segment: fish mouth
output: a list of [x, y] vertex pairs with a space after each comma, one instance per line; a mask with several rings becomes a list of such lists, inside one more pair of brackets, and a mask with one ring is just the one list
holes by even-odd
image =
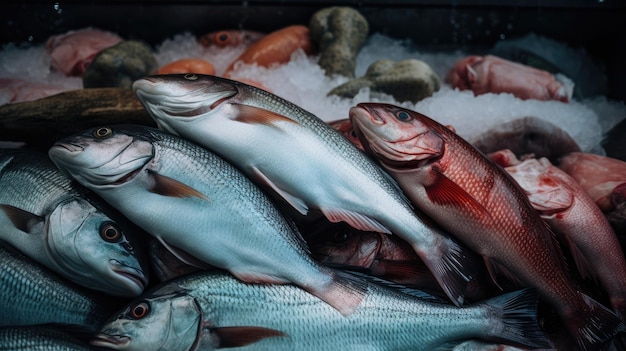
[[112, 270], [126, 285], [132, 293], [136, 296], [142, 293], [145, 289], [148, 284], [148, 280], [145, 273], [142, 270], [127, 266], [118, 261], [112, 258], [109, 262]]
[[111, 335], [100, 333], [95, 335], [93, 339], [90, 342], [90, 344], [95, 346], [106, 347], [114, 349], [122, 349], [128, 346], [131, 342], [131, 338], [127, 336], [119, 335]]
[[84, 149], [82, 146], [72, 143], [66, 142], [68, 143], [62, 143], [58, 142], [54, 144], [52, 148], [59, 148], [64, 149], [70, 153], [71, 154], [75, 154], [84, 151]]

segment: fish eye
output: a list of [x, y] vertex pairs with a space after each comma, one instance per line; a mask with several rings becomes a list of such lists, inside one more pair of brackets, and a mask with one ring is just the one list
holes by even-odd
[[122, 238], [122, 232], [120, 228], [115, 223], [111, 222], [104, 222], [100, 227], [100, 236], [106, 241], [112, 243], [119, 242]]
[[148, 302], [142, 301], [131, 307], [130, 312], [130, 316], [134, 319], [140, 319], [144, 317], [149, 313], [150, 309]]
[[184, 75], [184, 79], [194, 81], [192, 80], [197, 80], [198, 78], [199, 77], [195, 74], [189, 73]]
[[219, 33], [217, 36], [217, 41], [221, 44], [227, 44], [230, 40], [230, 35], [227, 33]]
[[94, 137], [99, 138], [103, 138], [107, 137], [112, 134], [112, 129], [108, 127], [103, 127], [96, 129], [93, 133]]
[[349, 237], [349, 235], [347, 232], [343, 231], [338, 231], [334, 233], [333, 232], [331, 239], [333, 242], [337, 242], [338, 243], [346, 241]]
[[401, 121], [409, 121], [413, 119], [411, 115], [408, 112], [404, 111], [400, 111], [396, 113], [396, 118]]

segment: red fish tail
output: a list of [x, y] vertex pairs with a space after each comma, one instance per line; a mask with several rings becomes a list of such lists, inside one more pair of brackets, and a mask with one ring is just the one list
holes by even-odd
[[581, 294], [587, 306], [584, 310], [573, 311], [571, 315], [564, 318], [568, 329], [570, 333], [574, 338], [579, 349], [583, 351], [601, 350], [613, 341], [618, 334], [626, 332], [626, 325], [609, 309], [585, 294]]

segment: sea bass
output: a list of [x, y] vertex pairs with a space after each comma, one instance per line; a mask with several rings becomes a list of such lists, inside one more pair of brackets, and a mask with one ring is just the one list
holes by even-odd
[[94, 193], [84, 188], [60, 172], [45, 154], [28, 150], [0, 150], [0, 224], [3, 228], [0, 232], [0, 238], [14, 246], [31, 258], [78, 284], [115, 296], [132, 297], [139, 295], [148, 283], [148, 258], [145, 245], [141, 242], [141, 235], [145, 234]]
[[428, 267], [451, 300], [459, 306], [463, 301], [463, 292], [477, 266], [473, 253], [463, 248], [443, 231], [429, 224], [428, 220], [416, 213], [395, 182], [377, 165], [353, 145], [342, 135], [316, 116], [273, 94], [242, 83], [218, 77], [202, 75], [165, 75], [145, 77], [134, 82], [133, 88], [139, 99], [161, 129], [174, 133], [208, 148], [240, 169], [258, 184], [284, 200], [304, 216], [312, 209], [321, 211], [331, 222], [343, 221], [360, 230], [396, 234], [408, 242]]
[[521, 290], [473, 305], [462, 308], [413, 296], [406, 290], [401, 291], [367, 281], [367, 297], [350, 317], [346, 318], [334, 312], [330, 307], [298, 287], [291, 285], [253, 285], [244, 283], [223, 272], [204, 272], [190, 275], [168, 282], [129, 304], [118, 313], [114, 314], [92, 341], [92, 345], [103, 346], [118, 350], [210, 350], [238, 347], [243, 350], [343, 350], [350, 351], [401, 350], [430, 351], [449, 343], [459, 343], [471, 338], [506, 340], [533, 347], [546, 347], [550, 345], [537, 325], [536, 312], [537, 295], [531, 289]]
[[525, 191], [532, 205], [569, 248], [578, 270], [583, 277], [592, 277], [598, 280], [607, 291], [614, 311], [624, 321], [626, 317], [626, 261], [618, 239], [610, 224], [598, 206], [577, 182], [566, 173], [555, 166], [546, 158], [529, 158], [521, 161], [508, 149], [487, 155], [507, 171]]
[[201, 267], [206, 264], [227, 270], [243, 281], [257, 283], [293, 283], [309, 291], [346, 315], [362, 301], [362, 291], [310, 257], [305, 243], [294, 224], [287, 220], [264, 193], [242, 173], [221, 158], [196, 144], [157, 129], [135, 125], [119, 125], [92, 129], [58, 141], [49, 151], [50, 158], [63, 170], [85, 186], [91, 189], [146, 231], [159, 239], [184, 261]]
[[483, 257], [493, 278], [500, 272], [524, 285], [537, 288], [543, 298], [556, 308], [581, 350], [595, 350], [626, 328], [616, 315], [596, 301], [580, 293], [570, 279], [561, 253], [550, 230], [530, 204], [525, 193], [507, 173], [466, 141], [441, 124], [417, 112], [389, 104], [361, 103], [351, 109], [349, 114], [354, 128], [364, 146], [398, 182], [413, 203]]
[[47, 324], [72, 325], [88, 332], [94, 332], [110, 317], [112, 312], [122, 307], [121, 303], [116, 299], [83, 287], [71, 282], [49, 269], [37, 263], [14, 248], [0, 241], [0, 317], [0, 327], [17, 326], [29, 326]]

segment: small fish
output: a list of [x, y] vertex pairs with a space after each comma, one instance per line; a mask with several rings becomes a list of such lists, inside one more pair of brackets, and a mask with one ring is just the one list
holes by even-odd
[[135, 125], [92, 128], [91, 130], [59, 140], [49, 151], [50, 157], [60, 168], [117, 208], [131, 220], [158, 239], [183, 261], [201, 268], [207, 265], [225, 269], [243, 281], [254, 283], [295, 284], [309, 291], [334, 307], [347, 316], [364, 298], [362, 290], [311, 258], [305, 243], [294, 224], [286, 219], [265, 194], [240, 171], [208, 150], [181, 138], [157, 129]]
[[0, 232], [0, 238], [11, 244], [33, 259], [78, 284], [115, 296], [132, 297], [139, 295], [148, 284], [148, 256], [141, 240], [142, 231], [131, 223], [118, 212], [97, 196], [62, 174], [44, 153], [26, 150], [7, 150], [0, 150], [0, 225], [4, 228]]
[[592, 277], [598, 280], [607, 291], [614, 311], [622, 320], [626, 322], [626, 261], [617, 237], [603, 213], [591, 198], [573, 178], [555, 166], [546, 158], [518, 160], [509, 149], [487, 155], [507, 171], [525, 191], [532, 205], [569, 248], [578, 269], [583, 278]]
[[293, 285], [253, 285], [244, 283], [223, 272], [204, 272], [186, 276], [159, 286], [113, 315], [90, 343], [118, 350], [212, 350], [239, 347], [248, 350], [308, 350], [323, 351], [338, 350], [355, 351], [402, 350], [429, 351], [453, 342], [458, 343], [471, 338], [506, 341], [531, 347], [551, 347], [537, 323], [537, 296], [532, 289], [520, 290], [462, 308], [427, 299], [422, 292], [406, 289], [401, 291], [367, 281], [367, 300], [355, 310], [354, 314], [347, 318], [337, 314], [329, 306], [305, 291]]
[[28, 326], [24, 327], [6, 327], [0, 328], [0, 350], [5, 351], [31, 351], [35, 350], [56, 351], [88, 351], [103, 350], [100, 348], [96, 348], [88, 343], [83, 341], [64, 331], [60, 327], [56, 328], [48, 326]]
[[55, 324], [76, 327], [87, 332], [95, 332], [100, 325], [111, 316], [111, 312], [122, 307], [121, 303], [116, 299], [73, 283], [47, 268], [37, 263], [14, 248], [1, 241], [0, 243], [0, 297], [0, 327], [17, 326], [30, 326], [46, 324]]
[[474, 255], [414, 210], [395, 182], [377, 165], [339, 133], [315, 115], [273, 94], [232, 80], [206, 75], [163, 75], [145, 77], [134, 82], [133, 88], [139, 99], [161, 129], [174, 133], [208, 148], [240, 169], [259, 185], [303, 215], [307, 215], [311, 209], [320, 211], [332, 222], [346, 222], [358, 230], [392, 233], [408, 241], [433, 274], [451, 300], [458, 305], [462, 305], [464, 291], [479, 263]]
[[546, 157], [554, 164], [559, 158], [572, 152], [580, 152], [581, 150], [577, 143], [567, 132], [553, 124], [540, 118], [530, 116], [515, 119], [509, 122], [503, 123], [492, 128], [469, 140], [471, 144], [482, 152], [486, 154], [505, 149], [509, 149], [518, 157], [528, 154], [533, 154], [537, 157]]
[[259, 31], [236, 29], [229, 30], [223, 30], [210, 32], [198, 37], [198, 42], [202, 45], [206, 47], [213, 45], [220, 47], [227, 47], [243, 45], [247, 46], [263, 38], [267, 34]]
[[364, 146], [398, 182], [412, 202], [476, 252], [483, 256], [489, 272], [494, 279], [498, 271], [523, 285], [537, 288], [543, 298], [555, 307], [581, 350], [594, 350], [626, 329], [617, 316], [598, 302], [580, 293], [570, 278], [561, 253], [550, 230], [530, 204], [525, 193], [507, 173], [470, 144], [446, 127], [424, 115], [395, 105], [375, 103], [361, 103], [351, 109], [349, 115], [356, 132]]

